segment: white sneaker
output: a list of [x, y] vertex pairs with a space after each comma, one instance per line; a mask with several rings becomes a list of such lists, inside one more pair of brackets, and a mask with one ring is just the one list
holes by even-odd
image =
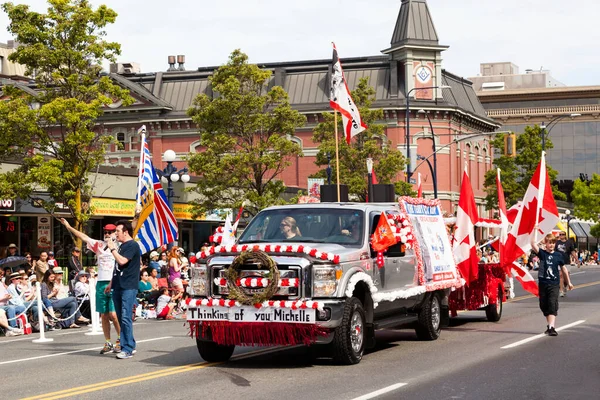
[[6, 337], [11, 337], [18, 336], [23, 334], [23, 332], [16, 329], [12, 330], [7, 330], [5, 334]]
[[561, 290], [559, 296], [561, 297], [565, 297], [565, 293], [562, 291]]

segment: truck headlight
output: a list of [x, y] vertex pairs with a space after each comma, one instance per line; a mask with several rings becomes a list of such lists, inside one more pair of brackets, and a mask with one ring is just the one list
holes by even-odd
[[333, 267], [314, 267], [313, 270], [313, 297], [330, 297], [334, 295], [337, 289], [337, 268]]
[[197, 264], [191, 268], [191, 276], [190, 283], [188, 287], [190, 295], [199, 296], [207, 296], [208, 291], [207, 280], [207, 268], [206, 264]]

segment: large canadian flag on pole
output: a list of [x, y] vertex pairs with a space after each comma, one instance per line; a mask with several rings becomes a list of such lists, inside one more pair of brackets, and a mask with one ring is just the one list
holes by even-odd
[[478, 265], [477, 248], [474, 233], [474, 227], [479, 219], [473, 191], [467, 171], [465, 166], [462, 180], [456, 220], [455, 240], [453, 250], [457, 266], [467, 284], [478, 279]]
[[[542, 237], [551, 232], [559, 220], [558, 210], [553, 196], [552, 189], [546, 169], [545, 154], [543, 151], [541, 160], [533, 176], [526, 192], [520, 208], [509, 233], [504, 247], [505, 253], [504, 260], [506, 264], [511, 263], [524, 254], [528, 254], [531, 249], [530, 240], [531, 236], [539, 234]], [[535, 225], [538, 225], [539, 231], [535, 233]]]
[[348, 88], [346, 82], [341, 63], [339, 59], [335, 44], [333, 44], [333, 68], [330, 85], [330, 106], [341, 114], [347, 143], [349, 144], [352, 137], [367, 129], [360, 116], [358, 108], [352, 99]]
[[503, 189], [501, 184], [500, 173], [500, 169], [497, 169], [497, 181], [498, 207], [500, 212], [501, 228], [499, 249], [501, 266], [511, 273], [521, 284], [523, 288], [534, 295], [539, 296], [539, 289], [537, 284], [532, 276], [526, 268], [515, 262], [506, 263], [506, 249], [507, 233], [509, 225], [509, 221]]

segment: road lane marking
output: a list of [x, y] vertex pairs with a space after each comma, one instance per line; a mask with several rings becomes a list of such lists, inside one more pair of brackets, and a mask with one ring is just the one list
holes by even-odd
[[372, 399], [379, 396], [395, 390], [408, 384], [406, 383], [396, 383], [398, 384], [391, 385], [373, 392], [364, 395], [353, 399], [351, 400], [367, 400]]
[[78, 394], [101, 390], [107, 388], [146, 380], [169, 375], [174, 373], [191, 371], [200, 367], [205, 367], [212, 364], [204, 362], [202, 363], [198, 363], [164, 369], [122, 378], [76, 387], [54, 392], [39, 395], [22, 399], [23, 400], [27, 400], [57, 398], [72, 396]]
[[578, 272], [570, 273], [570, 276], [581, 274], [583, 274], [586, 272], [584, 271], [580, 271], [582, 272]]
[[[15, 363], [19, 362], [36, 360], [41, 359], [71, 354], [84, 352], [89, 351], [99, 350], [103, 348], [102, 346], [98, 347], [90, 348], [58, 353], [50, 354], [39, 356], [13, 360], [5, 361], [0, 362], [0, 365]], [[143, 340], [136, 341], [138, 343], [142, 343], [172, 338], [172, 336], [162, 337]]]
[[[518, 346], [546, 336], [548, 336], [543, 333], [542, 333], [514, 343], [501, 347], [501, 349], [506, 349], [513, 348]], [[579, 321], [556, 328], [556, 331], [560, 331], [581, 324], [585, 322], [585, 320], [579, 320]]]
[[[141, 382], [176, 374], [188, 372], [212, 366], [223, 364], [222, 362], [208, 363], [210, 362], [202, 362], [200, 363], [189, 364], [181, 366], [169, 368], [132, 376], [76, 387], [54, 392], [42, 394], [22, 399], [20, 400], [54, 399], [58, 399], [106, 389], [106, 388], [119, 386]], [[276, 348], [271, 348], [258, 350], [238, 355], [232, 357], [231, 360], [238, 360], [250, 357], [283, 350], [281, 346]], [[292, 346], [296, 348], [301, 346]]]

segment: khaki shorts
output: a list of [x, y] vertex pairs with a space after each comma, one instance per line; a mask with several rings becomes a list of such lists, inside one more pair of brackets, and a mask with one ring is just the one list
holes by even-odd
[[114, 304], [112, 298], [112, 291], [107, 294], [105, 293], [105, 289], [110, 283], [110, 281], [98, 281], [96, 287], [96, 311], [101, 314], [105, 314], [111, 312], [115, 312]]

